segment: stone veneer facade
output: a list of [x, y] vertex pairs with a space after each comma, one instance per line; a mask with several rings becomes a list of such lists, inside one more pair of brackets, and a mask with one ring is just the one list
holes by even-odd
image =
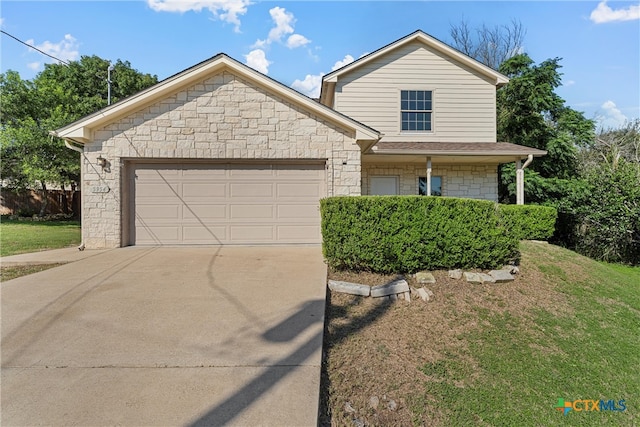
[[[497, 165], [432, 165], [432, 176], [442, 176], [442, 196], [471, 198], [498, 201], [498, 180]], [[399, 176], [400, 195], [418, 195], [418, 177], [426, 177], [426, 159], [424, 164], [364, 164], [362, 168], [362, 194], [369, 194], [371, 176]]]
[[[352, 134], [306, 111], [279, 97], [228, 72], [218, 74], [121, 119], [95, 132], [94, 141], [85, 145], [82, 163], [83, 197], [83, 241], [88, 248], [122, 247], [123, 228], [128, 222], [123, 220], [128, 197], [124, 180], [128, 163], [138, 160], [171, 160], [176, 163], [184, 160], [254, 160], [281, 161], [320, 160], [326, 163], [327, 195], [361, 195], [361, 151]], [[99, 155], [110, 162], [105, 170], [96, 164]]]

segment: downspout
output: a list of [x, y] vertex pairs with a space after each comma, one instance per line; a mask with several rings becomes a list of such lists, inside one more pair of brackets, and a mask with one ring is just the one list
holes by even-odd
[[73, 145], [71, 145], [67, 139], [64, 139], [64, 145], [68, 148], [74, 151], [76, 151], [82, 154], [84, 153], [84, 149]]
[[[70, 143], [67, 139], [63, 139], [65, 146], [70, 149], [77, 152], [81, 153], [82, 156], [84, 156], [84, 149]], [[81, 214], [81, 219], [84, 219], [84, 204], [81, 200], [80, 206]], [[85, 247], [84, 239], [83, 238], [78, 248], [79, 251], [84, 251]], [[80, 178], [81, 177], [81, 184], [80, 188], [83, 189], [82, 180], [83, 182], [83, 175], [81, 170]], [[80, 143], [73, 141], [76, 145]], [[84, 236], [84, 233], [81, 235]]]
[[521, 165], [521, 161], [519, 158], [516, 163], [516, 205], [524, 205], [524, 170], [533, 160], [533, 155], [529, 154], [525, 163]]

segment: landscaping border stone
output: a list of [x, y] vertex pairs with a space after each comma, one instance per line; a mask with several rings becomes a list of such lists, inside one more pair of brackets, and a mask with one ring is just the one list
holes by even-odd
[[366, 296], [366, 297], [370, 296], [371, 290], [371, 286], [341, 281], [329, 280], [328, 285], [330, 290], [343, 293], [354, 295]]
[[384, 285], [382, 285], [371, 287], [371, 297], [380, 297], [394, 295], [401, 293], [409, 292], [410, 291], [408, 283], [405, 279], [399, 279], [390, 282]]

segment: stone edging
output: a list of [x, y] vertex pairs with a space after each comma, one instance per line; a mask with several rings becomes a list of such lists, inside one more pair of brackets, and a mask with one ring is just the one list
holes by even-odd
[[[387, 283], [383, 285], [373, 286], [334, 280], [328, 280], [328, 286], [331, 291], [360, 296], [378, 298], [384, 298], [392, 301], [401, 300], [411, 301], [412, 297], [421, 299], [425, 302], [430, 301], [434, 295], [432, 291], [424, 287], [418, 288], [410, 287], [407, 281], [403, 278], [399, 278]], [[492, 270], [487, 273], [469, 272], [464, 272], [460, 269], [452, 270], [448, 272], [449, 277], [458, 280], [464, 278], [466, 282], [475, 284], [490, 283], [506, 283], [514, 280], [513, 274], [517, 274], [520, 270], [515, 266], [507, 266], [500, 270]], [[432, 273], [427, 271], [419, 272], [414, 275], [420, 285], [437, 283]]]

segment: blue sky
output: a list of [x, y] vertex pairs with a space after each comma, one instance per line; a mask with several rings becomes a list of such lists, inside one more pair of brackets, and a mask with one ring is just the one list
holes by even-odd
[[[162, 80], [216, 54], [223, 52], [308, 95], [315, 95], [322, 75], [337, 67], [420, 29], [445, 42], [451, 42], [450, 26], [465, 19], [472, 28], [484, 24], [491, 27], [519, 20], [527, 31], [523, 49], [537, 63], [553, 57], [562, 57], [563, 86], [557, 91], [570, 106], [597, 120], [601, 126], [619, 127], [627, 120], [640, 117], [640, 3], [624, 1], [497, 1], [406, 1], [271, 1], [225, 0], [56, 1], [12, 1], [2, 0], [0, 12], [2, 30], [60, 59], [76, 60], [82, 55], [95, 55], [112, 60], [128, 60], [138, 71], [155, 74]], [[17, 70], [25, 80], [34, 77], [44, 63], [54, 61], [2, 34], [1, 39], [1, 71]]]

